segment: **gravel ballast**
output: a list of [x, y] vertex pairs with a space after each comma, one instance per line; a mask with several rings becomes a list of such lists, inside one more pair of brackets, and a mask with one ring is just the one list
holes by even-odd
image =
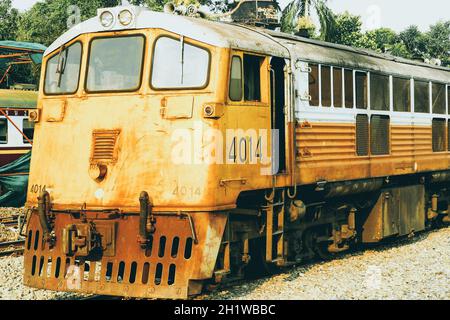
[[[254, 281], [247, 281], [242, 284], [196, 298], [197, 299], [242, 299], [255, 300], [304, 299], [308, 300], [315, 299], [450, 299], [450, 228], [419, 234], [416, 238], [396, 242], [392, 244], [377, 247], [364, 251], [352, 253], [332, 261], [326, 262], [318, 262], [290, 269], [281, 274]], [[84, 296], [70, 293], [62, 293], [28, 288], [22, 285], [23, 257], [6, 257], [0, 259], [0, 299], [35, 300], [58, 300], [79, 299]]]
[[265, 279], [256, 280], [205, 296], [200, 298], [207, 299], [290, 300], [307, 300], [324, 299], [328, 300], [343, 299], [402, 299], [450, 299], [450, 227], [449, 228], [421, 234], [414, 238], [404, 240], [363, 251], [350, 254], [329, 262], [321, 262], [294, 268], [281, 274]]

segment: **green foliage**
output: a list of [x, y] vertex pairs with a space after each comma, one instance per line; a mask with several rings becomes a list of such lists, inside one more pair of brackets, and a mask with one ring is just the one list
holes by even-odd
[[427, 40], [425, 35], [420, 31], [416, 25], [412, 25], [398, 35], [404, 44], [406, 48], [409, 53], [409, 58], [415, 58], [419, 59], [424, 57], [427, 50]]
[[0, 40], [12, 40], [16, 38], [16, 28], [18, 21], [19, 17], [19, 13], [17, 9], [12, 8], [12, 0], [0, 0]]
[[335, 20], [336, 26], [336, 30], [332, 37], [331, 36], [330, 42], [346, 45], [353, 46], [357, 43], [361, 43], [362, 33], [362, 22], [359, 16], [352, 15], [347, 12], [336, 16]]
[[[115, 6], [120, 2], [117, 0], [46, 0], [43, 2], [38, 2], [29, 10], [23, 14], [18, 25], [18, 39], [24, 41], [34, 41], [45, 45], [49, 45], [58, 37], [67, 30], [71, 23], [83, 21], [96, 15], [97, 9], [103, 7], [111, 7]], [[75, 10], [73, 6], [77, 6], [79, 11]]]
[[311, 8], [314, 8], [319, 18], [320, 24], [320, 39], [327, 41], [331, 40], [336, 29], [335, 16], [331, 10], [327, 5], [325, 0], [294, 0], [287, 5], [287, 6], [283, 11], [281, 22], [281, 28], [283, 32], [292, 33], [297, 32], [309, 34], [315, 28], [311, 28], [310, 24], [306, 24], [306, 28], [304, 22], [311, 18]]
[[436, 24], [431, 26], [429, 31], [425, 34], [427, 41], [427, 54], [429, 58], [436, 58], [441, 60], [444, 65], [450, 66], [450, 21], [444, 22], [441, 21]]
[[419, 30], [417, 26], [411, 26], [399, 34], [388, 28], [381, 28], [365, 32], [362, 32], [362, 22], [361, 17], [346, 12], [336, 16], [336, 31], [330, 41], [335, 43], [374, 50], [381, 53], [387, 53], [396, 56], [412, 59], [439, 59], [444, 66], [450, 66], [450, 61], [449, 57], [450, 49], [450, 21], [444, 22], [440, 22], [431, 26], [429, 31], [424, 33]]

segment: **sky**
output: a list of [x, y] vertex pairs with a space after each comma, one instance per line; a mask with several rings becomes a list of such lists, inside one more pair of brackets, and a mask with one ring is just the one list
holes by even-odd
[[[363, 30], [369, 30], [381, 27], [388, 27], [393, 29], [398, 32], [413, 24], [418, 25], [422, 31], [426, 31], [430, 25], [435, 23], [440, 20], [450, 20], [450, 1], [446, 0], [346, 0], [328, 0], [329, 5], [335, 13], [341, 13], [348, 10], [350, 13], [362, 16], [363, 20]], [[35, 3], [39, 0], [13, 0], [13, 6], [23, 11], [30, 8]], [[290, 0], [279, 0], [282, 9], [288, 4]]]

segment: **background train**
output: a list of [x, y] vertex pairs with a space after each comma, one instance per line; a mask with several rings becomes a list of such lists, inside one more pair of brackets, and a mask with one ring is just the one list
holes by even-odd
[[34, 127], [34, 122], [30, 120], [35, 113], [38, 98], [37, 85], [33, 84], [15, 83], [9, 78], [17, 72], [17, 66], [28, 65], [39, 65], [42, 61], [42, 56], [46, 47], [39, 44], [25, 42], [7, 41], [0, 41], [0, 207], [21, 207], [25, 204], [31, 155]]
[[152, 12], [140, 7], [120, 6], [98, 10], [99, 15], [66, 32], [48, 48], [44, 56], [27, 204], [29, 211], [25, 257], [24, 283], [32, 287], [134, 297], [183, 298], [200, 293], [205, 287], [279, 267], [300, 263], [315, 256], [329, 258], [359, 243], [372, 243], [395, 237], [408, 236], [448, 221], [450, 166], [448, 111], [450, 70], [362, 50], [315, 41], [259, 28]]

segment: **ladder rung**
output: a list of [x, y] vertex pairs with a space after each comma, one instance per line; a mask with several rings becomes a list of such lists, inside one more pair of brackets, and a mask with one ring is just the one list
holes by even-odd
[[272, 204], [266, 206], [262, 206], [263, 211], [264, 210], [268, 210], [270, 208], [282, 206], [286, 205], [285, 204], [284, 202], [280, 202]]
[[281, 230], [280, 230], [273, 232], [272, 235], [279, 235], [285, 233]]

